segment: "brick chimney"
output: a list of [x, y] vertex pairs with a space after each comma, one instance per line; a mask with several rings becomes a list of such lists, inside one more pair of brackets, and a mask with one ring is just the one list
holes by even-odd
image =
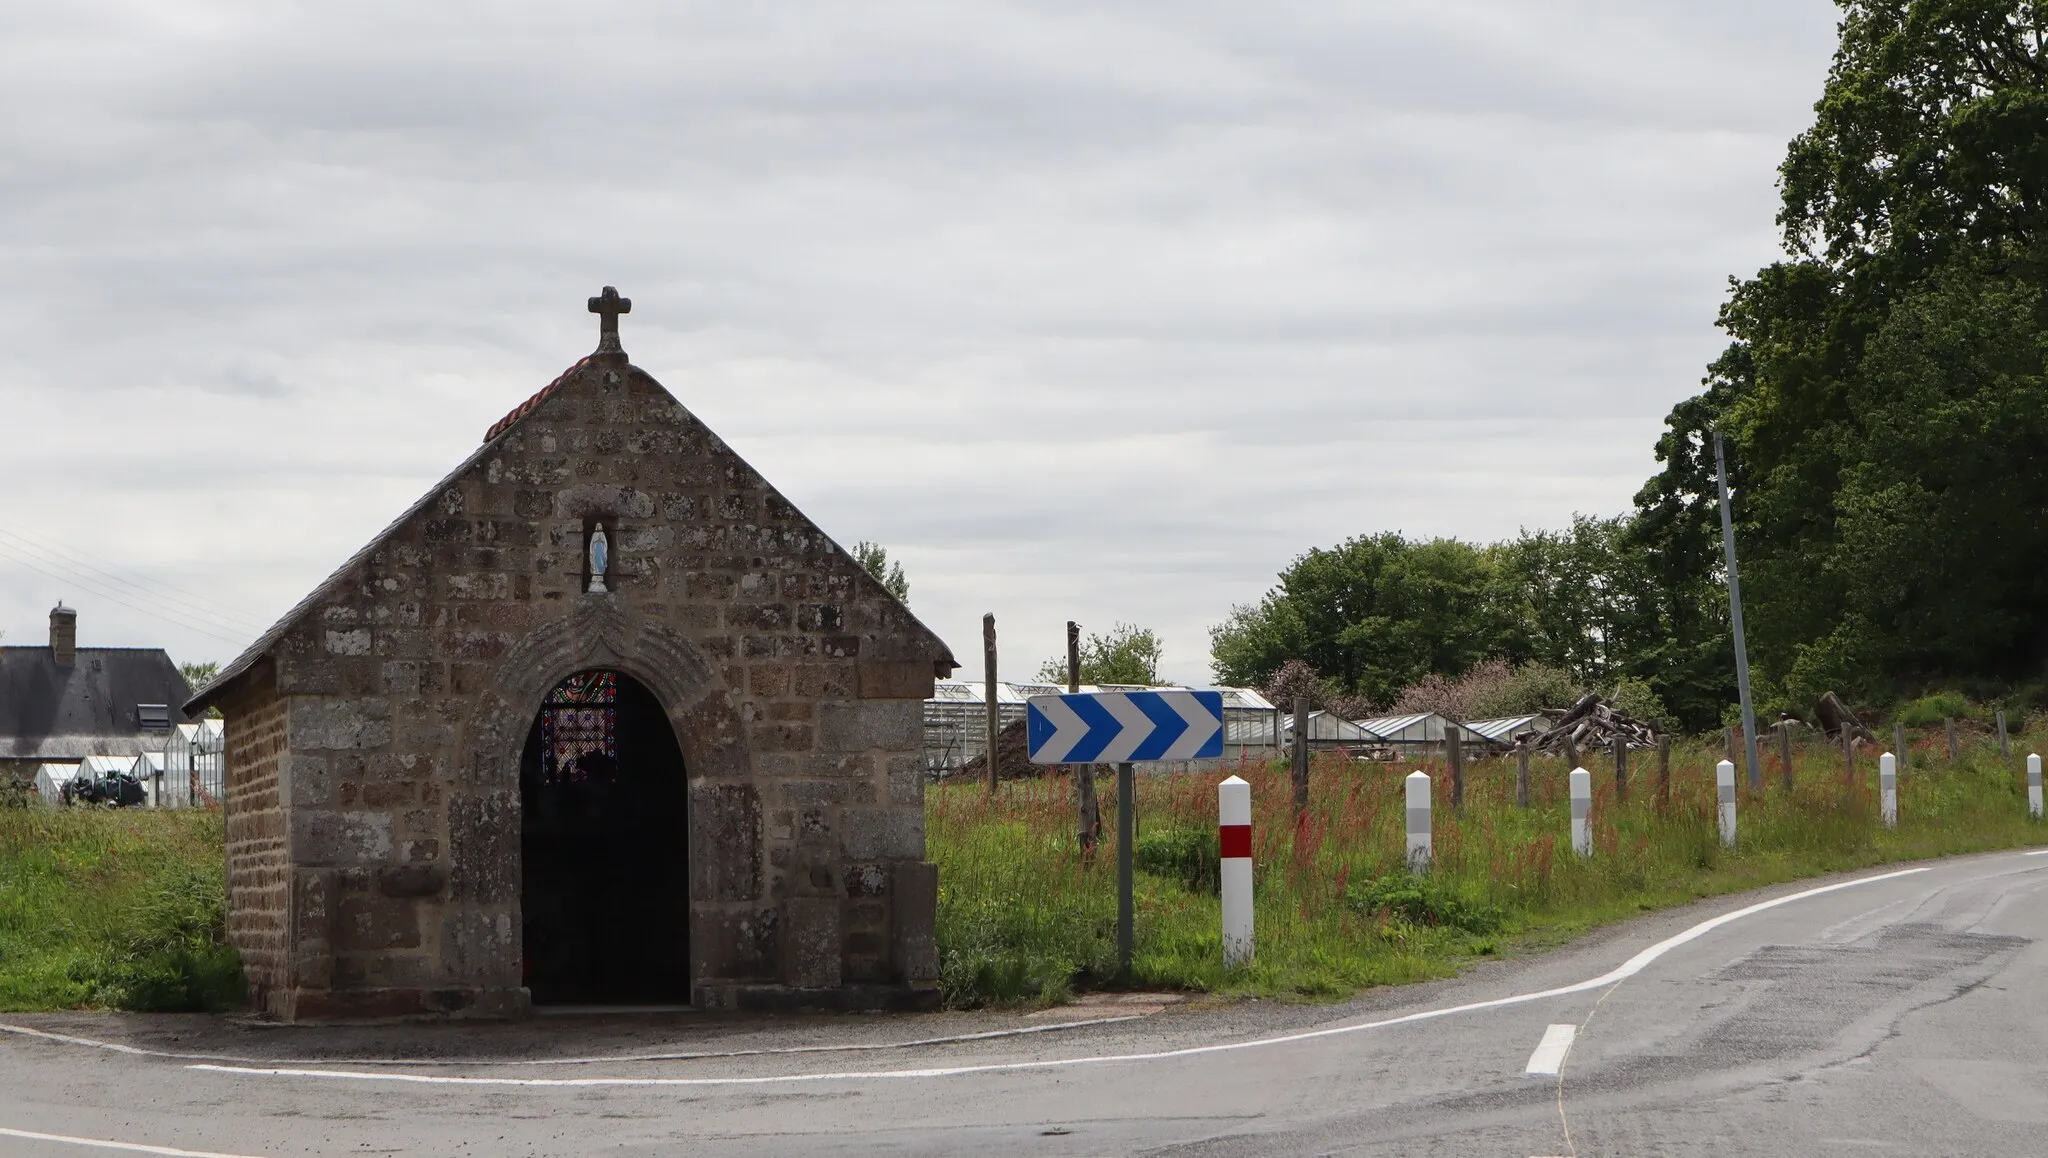
[[75, 666], [76, 657], [76, 611], [62, 606], [61, 601], [50, 613], [50, 645], [56, 664], [63, 667]]

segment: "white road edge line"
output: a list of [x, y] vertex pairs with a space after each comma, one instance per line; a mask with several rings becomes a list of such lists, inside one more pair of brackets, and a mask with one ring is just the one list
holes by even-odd
[[231, 1154], [221, 1152], [197, 1151], [161, 1146], [86, 1138], [0, 1127], [0, 1137], [9, 1137], [37, 1141], [180, 1158], [259, 1158], [259, 1156]]
[[[748, 1057], [850, 1052], [875, 1052], [982, 1041], [1141, 1020], [1142, 1014], [1126, 1014], [972, 1033], [900, 1041], [781, 1047], [747, 1050], [672, 1052], [531, 1059], [348, 1059], [345, 1064], [364, 1066], [399, 1066], [416, 1068], [477, 1067], [534, 1067], [640, 1063], [666, 1061], [722, 1060]], [[316, 1065], [333, 1059], [264, 1058], [256, 1056], [160, 1050], [0, 1023], [0, 1032], [134, 1056], [177, 1061], [197, 1061], [268, 1066]]]
[[1573, 1024], [1551, 1024], [1525, 1066], [1525, 1074], [1550, 1077], [1558, 1076], [1566, 1055], [1575, 1039], [1577, 1026]]
[[626, 1087], [664, 1088], [757, 1086], [816, 1082], [931, 1078], [1176, 1059], [1294, 1043], [1437, 1019], [1459, 1014], [1504, 1008], [1598, 989], [1635, 976], [1668, 952], [1742, 918], [1812, 897], [1931, 871], [1932, 866], [1922, 866], [1811, 888], [1741, 908], [1701, 922], [1644, 949], [1605, 974], [1567, 986], [1375, 1020], [1264, 1038], [1149, 1052], [908, 1069], [697, 1078], [509, 1078], [361, 1072], [344, 1070], [194, 1064], [187, 1069], [245, 1076], [298, 1077], [342, 1081], [549, 1088]]
[[2041, 849], [2039, 850], [2031, 851], [2021, 854], [2028, 857], [2048, 855], [2048, 849]]

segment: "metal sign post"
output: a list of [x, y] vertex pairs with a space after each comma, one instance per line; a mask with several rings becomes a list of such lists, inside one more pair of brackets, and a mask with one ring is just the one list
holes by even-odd
[[1116, 763], [1118, 767], [1118, 941], [1120, 974], [1129, 976], [1134, 942], [1133, 860], [1136, 831], [1134, 763], [1220, 758], [1223, 750], [1222, 693], [1168, 689], [1155, 691], [1106, 692], [1032, 696], [1027, 699], [1027, 741], [1031, 763]]

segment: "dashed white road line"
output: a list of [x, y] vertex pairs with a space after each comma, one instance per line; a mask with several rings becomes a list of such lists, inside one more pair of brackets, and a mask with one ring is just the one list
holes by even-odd
[[1558, 1076], [1566, 1055], [1575, 1039], [1578, 1026], [1571, 1024], [1551, 1024], [1525, 1066], [1525, 1074], [1552, 1077]]
[[261, 1158], [257, 1156], [208, 1151], [198, 1151], [162, 1146], [54, 1134], [0, 1127], [0, 1136], [58, 1144], [180, 1158]]
[[904, 1069], [712, 1077], [638, 1077], [526, 1078], [415, 1074], [272, 1066], [190, 1065], [188, 1069], [240, 1076], [323, 1079], [332, 1081], [543, 1088], [613, 1087], [674, 1088], [697, 1087], [737, 1087], [820, 1082], [932, 1078], [1169, 1060], [1289, 1044], [1503, 1008], [1600, 989], [1635, 976], [1667, 953], [1737, 920], [1812, 897], [1932, 871], [1922, 866], [1806, 889], [1744, 907], [1701, 922], [1644, 949], [1607, 973], [1570, 985], [1489, 1000], [1427, 1010], [1399, 1016], [1249, 1040], [1145, 1052]]

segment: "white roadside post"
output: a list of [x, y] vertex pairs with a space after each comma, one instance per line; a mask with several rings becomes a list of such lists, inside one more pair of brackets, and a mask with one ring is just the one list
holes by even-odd
[[1413, 873], [1422, 873], [1429, 869], [1432, 857], [1431, 777], [1417, 770], [1405, 779], [1406, 827], [1406, 848], [1408, 869]]
[[1895, 828], [1898, 822], [1896, 757], [1889, 751], [1879, 757], [1879, 779], [1881, 816], [1884, 827]]
[[1720, 840], [1723, 846], [1731, 848], [1735, 846], [1737, 821], [1736, 801], [1735, 766], [1730, 760], [1722, 760], [1716, 764], [1716, 782], [1717, 786]]
[[1221, 911], [1224, 965], [1233, 969], [1251, 962], [1254, 953], [1253, 863], [1251, 853], [1251, 804], [1249, 783], [1234, 774], [1219, 784], [1219, 830]]
[[1592, 853], [1592, 835], [1590, 825], [1592, 796], [1591, 773], [1582, 767], [1573, 770], [1569, 775], [1572, 843], [1575, 853], [1581, 857], [1589, 857]]
[[2037, 754], [2029, 754], [2027, 761], [2027, 773], [2029, 813], [2032, 818], [2039, 819], [2043, 817], [2043, 784], [2042, 757]]

